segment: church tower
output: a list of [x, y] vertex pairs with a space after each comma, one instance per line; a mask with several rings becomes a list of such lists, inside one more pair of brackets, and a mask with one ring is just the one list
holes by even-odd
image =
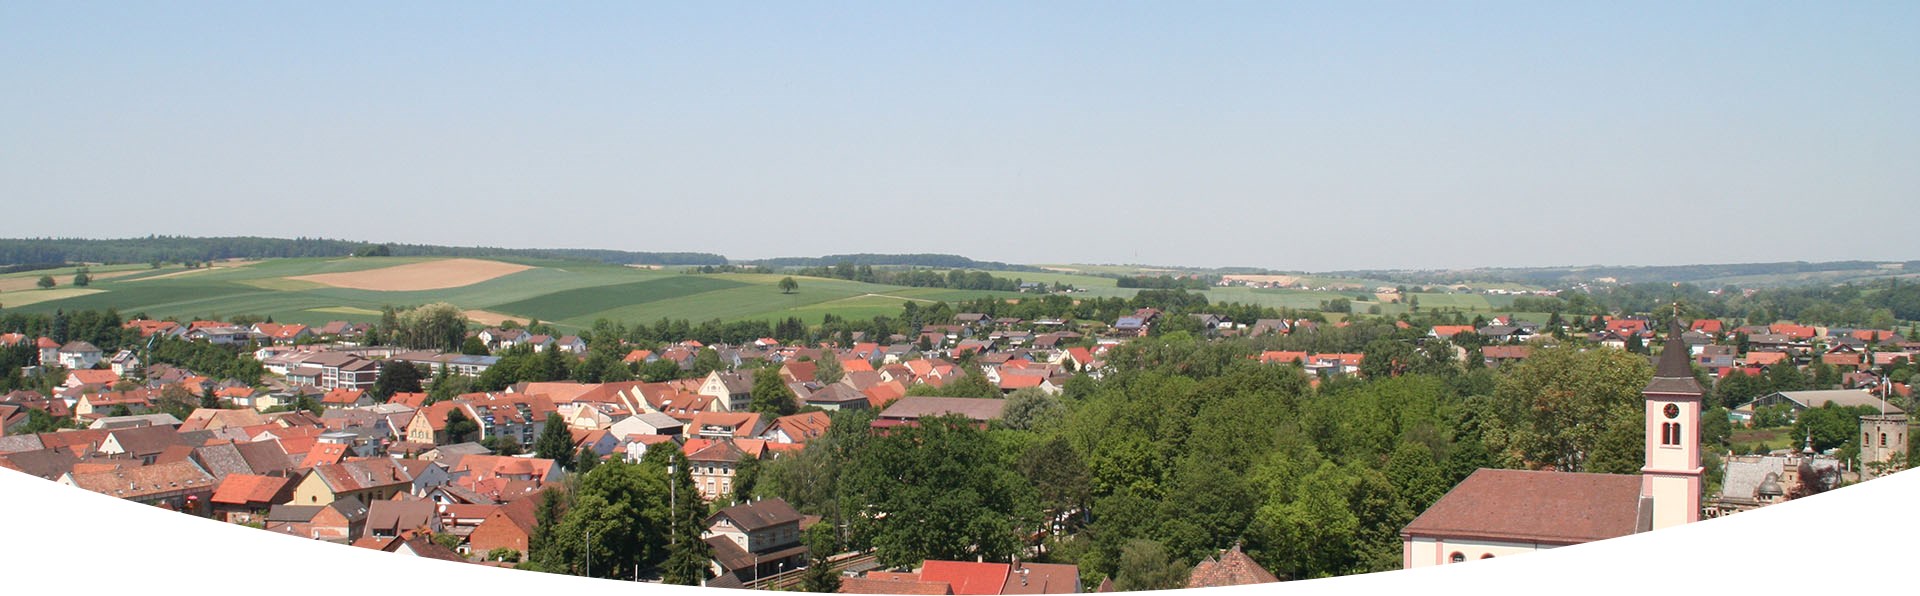
[[1646, 425], [1645, 464], [1641, 470], [1642, 480], [1641, 495], [1652, 501], [1652, 529], [1658, 529], [1698, 521], [1701, 509], [1704, 471], [1701, 463], [1699, 426], [1704, 391], [1692, 374], [1690, 350], [1681, 337], [1685, 331], [1676, 312], [1653, 377], [1643, 392]]

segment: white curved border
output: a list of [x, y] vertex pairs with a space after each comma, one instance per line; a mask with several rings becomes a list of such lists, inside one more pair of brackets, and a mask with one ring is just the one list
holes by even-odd
[[[1176, 592], [1223, 596], [1262, 594], [1421, 594], [1446, 593], [1557, 594], [1675, 594], [1680, 589], [1733, 593], [1776, 594], [1828, 593], [1849, 586], [1910, 586], [1907, 566], [1920, 555], [1920, 545], [1910, 541], [1920, 524], [1905, 506], [1920, 501], [1920, 471], [1908, 471], [1811, 497], [1695, 524], [1589, 544], [1456, 565], [1309, 581]], [[587, 579], [421, 559], [286, 536], [165, 511], [0, 469], [0, 559], [8, 586], [64, 586], [88, 593], [220, 593], [238, 589], [272, 595], [305, 594], [336, 596], [344, 592], [419, 590], [451, 594], [541, 594], [619, 591], [626, 593], [690, 595], [716, 592], [695, 588]]]

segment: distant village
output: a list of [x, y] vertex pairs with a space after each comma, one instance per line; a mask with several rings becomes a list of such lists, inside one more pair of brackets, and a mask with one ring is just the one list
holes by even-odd
[[[634, 368], [665, 361], [687, 372], [707, 350], [722, 364], [703, 375], [656, 382], [520, 382], [501, 391], [466, 393], [433, 402], [425, 390], [374, 398], [384, 364], [414, 364], [424, 379], [482, 376], [502, 357], [365, 345], [370, 325], [340, 321], [323, 325], [137, 320], [123, 322], [149, 345], [160, 338], [240, 348], [269, 373], [262, 379], [217, 378], [179, 365], [145, 363], [139, 345], [107, 352], [87, 342], [0, 334], [2, 346], [32, 345], [39, 355], [27, 376], [64, 370], [65, 380], [48, 394], [22, 389], [0, 396], [0, 466], [120, 499], [274, 532], [407, 555], [509, 567], [528, 552], [541, 491], [565, 483], [572, 461], [535, 457], [536, 442], [563, 424], [571, 456], [637, 462], [651, 449], [683, 454], [698, 493], [680, 496], [714, 503], [702, 535], [712, 551], [707, 586], [789, 589], [814, 560], [800, 536], [819, 521], [774, 498], [723, 506], [742, 460], [781, 458], [827, 432], [835, 410], [872, 410], [874, 432], [951, 414], [989, 425], [1002, 417], [1006, 400], [936, 395], [974, 370], [1003, 394], [1030, 389], [1058, 395], [1076, 375], [1098, 376], [1109, 370], [1109, 352], [1177, 316], [1209, 336], [1290, 335], [1333, 324], [1287, 319], [1236, 321], [1207, 313], [1174, 315], [1145, 307], [1089, 331], [1060, 320], [1023, 320], [966, 312], [922, 327], [918, 336], [854, 337], [846, 344], [791, 345], [767, 338], [739, 345], [707, 345], [687, 339], [658, 349], [625, 349], [624, 363]], [[1541, 342], [1574, 335], [1608, 349], [1659, 353], [1659, 370], [1648, 390], [1648, 479], [1671, 471], [1675, 490], [1644, 488], [1640, 476], [1480, 470], [1405, 528], [1405, 567], [1452, 563], [1599, 539], [1743, 511], [1900, 470], [1906, 466], [1908, 385], [1881, 373], [1910, 365], [1920, 344], [1889, 329], [1840, 329], [1782, 323], [1733, 327], [1712, 319], [1686, 321], [1669, 333], [1648, 317], [1607, 317], [1554, 327], [1500, 316], [1480, 324], [1430, 326], [1424, 336], [1449, 343], [1457, 358], [1495, 369], [1526, 360]], [[1763, 377], [1782, 368], [1831, 371], [1833, 386], [1755, 395], [1727, 413], [1734, 428], [1833, 406], [1873, 411], [1856, 416], [1859, 454], [1845, 457], [1795, 437], [1792, 446], [1722, 455], [1717, 492], [1704, 493], [1698, 429], [1668, 403], [1699, 417], [1702, 395], [1729, 376]], [[979, 594], [1069, 593], [1114, 588], [1064, 564], [929, 560], [914, 569], [884, 569], [863, 553], [833, 553], [816, 559], [834, 567], [844, 593]], [[1253, 357], [1265, 365], [1301, 367], [1318, 383], [1362, 373], [1364, 354], [1266, 350]], [[588, 341], [491, 326], [468, 334], [493, 355], [520, 346], [582, 360]], [[1186, 572], [1191, 587], [1279, 581], [1235, 548], [1223, 550]], [[784, 417], [754, 410], [755, 368], [773, 368], [801, 411]], [[167, 396], [185, 394], [197, 405], [183, 418], [160, 411]], [[1559, 518], [1569, 510], [1590, 511], [1601, 521], [1574, 529]], [[35, 419], [70, 420], [61, 430], [19, 434]], [[1574, 501], [1519, 502], [1537, 490], [1553, 491]], [[1497, 507], [1509, 524], [1490, 529], [1487, 512]]]

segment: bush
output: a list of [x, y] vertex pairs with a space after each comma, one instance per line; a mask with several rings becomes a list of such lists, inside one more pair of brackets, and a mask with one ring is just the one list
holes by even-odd
[[513, 563], [518, 563], [521, 559], [521, 552], [510, 548], [500, 547], [487, 552], [485, 558], [486, 561], [495, 561]]

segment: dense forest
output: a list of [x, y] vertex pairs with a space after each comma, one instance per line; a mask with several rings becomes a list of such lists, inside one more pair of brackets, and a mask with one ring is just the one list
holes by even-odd
[[1017, 292], [1024, 281], [1018, 278], [1011, 279], [993, 275], [985, 271], [954, 269], [943, 272], [926, 269], [876, 269], [873, 265], [857, 264], [850, 261], [842, 261], [831, 266], [800, 267], [795, 273], [802, 276], [842, 279], [870, 283], [916, 287], [929, 287], [968, 290]]
[[459, 247], [406, 244], [383, 244], [316, 238], [210, 237], [149, 236], [145, 238], [107, 239], [45, 238], [37, 239], [0, 239], [0, 264], [99, 263], [204, 262], [212, 260], [313, 257], [342, 257], [384, 247], [384, 256], [519, 257], [589, 260], [615, 264], [724, 265], [728, 260], [716, 254], [667, 252], [663, 253], [584, 249], [516, 249], [485, 247]]
[[[1601, 278], [1612, 278], [1622, 283], [1689, 282], [1735, 277], [1758, 276], [1790, 276], [1829, 273], [1875, 272], [1884, 261], [1836, 261], [1832, 262], [1790, 262], [1653, 266], [1606, 266], [1519, 268], [1488, 268], [1442, 271], [1380, 270], [1333, 271], [1326, 275], [1388, 280], [1404, 283], [1435, 284], [1450, 284], [1464, 282], [1510, 282], [1549, 287], [1592, 281]], [[1908, 261], [1902, 264], [1902, 272], [1920, 271], [1920, 261]]]
[[1042, 271], [1042, 269], [1030, 266], [990, 261], [978, 261], [958, 255], [922, 253], [918, 254], [883, 254], [861, 253], [822, 256], [818, 257], [788, 257], [738, 261], [739, 264], [756, 265], [767, 267], [828, 267], [843, 264], [855, 266], [901, 266], [943, 269], [988, 269], [1008, 271]]
[[1205, 290], [1212, 286], [1212, 278], [1192, 277], [1179, 277], [1167, 275], [1159, 276], [1121, 276], [1116, 282], [1117, 287], [1126, 288], [1174, 289]]
[[1568, 291], [1557, 297], [1517, 297], [1512, 304], [1513, 310], [1587, 316], [1621, 313], [1647, 312], [1668, 317], [1672, 311], [1660, 307], [1679, 301], [1685, 306], [1681, 315], [1689, 319], [1702, 317], [1762, 324], [1785, 320], [1806, 324], [1898, 330], [1899, 321], [1920, 321], [1920, 282], [1891, 278], [1854, 284], [1824, 285], [1756, 290], [1749, 294], [1734, 288], [1709, 289], [1691, 284], [1653, 283], [1628, 284], [1586, 292]]

